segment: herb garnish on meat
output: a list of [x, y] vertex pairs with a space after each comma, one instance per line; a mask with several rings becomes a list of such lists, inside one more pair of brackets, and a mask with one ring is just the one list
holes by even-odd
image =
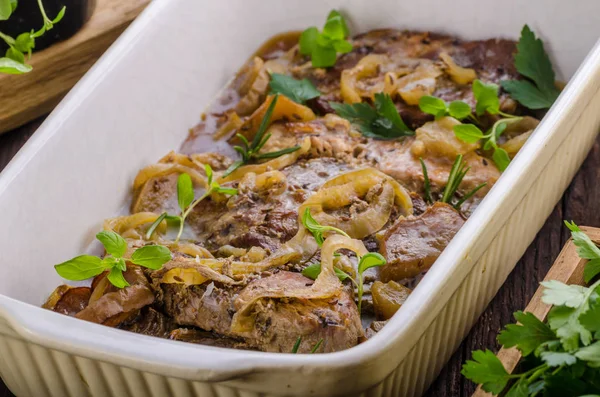
[[272, 94], [281, 94], [298, 103], [305, 105], [306, 101], [320, 96], [321, 94], [314, 85], [314, 84], [307, 79], [298, 80], [284, 74], [272, 73], [270, 74], [271, 79], [269, 83], [270, 89]]
[[340, 117], [344, 118], [357, 125], [364, 136], [382, 139], [394, 139], [406, 136], [411, 136], [415, 133], [405, 124], [400, 115], [391, 98], [388, 94], [380, 93], [374, 94], [374, 107], [366, 103], [345, 104], [330, 102], [330, 105]]
[[502, 86], [511, 96], [514, 99], [524, 106], [531, 109], [545, 109], [550, 108], [561, 92], [555, 87], [555, 74], [549, 58], [544, 48], [543, 42], [525, 25], [522, 30], [520, 38], [517, 44], [517, 53], [515, 56], [515, 67], [520, 74], [528, 79], [522, 80], [509, 80], [501, 82]]
[[271, 117], [279, 97], [278, 92], [271, 101], [267, 110], [251, 143], [250, 143], [246, 137], [240, 134], [236, 134], [236, 137], [242, 141], [243, 146], [234, 146], [234, 148], [242, 157], [242, 159], [234, 162], [225, 172], [221, 177], [226, 177], [243, 165], [259, 160], [276, 158], [286, 154], [294, 152], [300, 149], [299, 145], [268, 153], [258, 153], [270, 138], [271, 134], [265, 134], [270, 122]]
[[96, 256], [88, 255], [81, 255], [55, 266], [57, 273], [62, 277], [68, 280], [77, 281], [85, 280], [98, 275], [105, 271], [109, 271], [107, 278], [116, 288], [124, 288], [130, 285], [123, 276], [123, 271], [127, 270], [126, 265], [126, 261], [130, 261], [131, 263], [151, 269], [156, 270], [160, 269], [163, 264], [171, 260], [171, 253], [169, 249], [160, 245], [149, 245], [139, 248], [133, 252], [130, 258], [124, 258], [127, 248], [127, 242], [118, 234], [112, 231], [101, 231], [95, 236], [105, 248], [107, 255], [102, 259]]
[[[526, 367], [523, 373], [509, 375], [496, 355], [489, 351], [473, 351], [473, 360], [466, 361], [462, 371], [463, 375], [475, 382], [481, 384], [483, 389], [496, 395], [501, 394], [510, 382], [514, 381], [507, 395], [513, 397], [524, 397], [540, 395], [557, 396], [575, 395], [579, 396], [600, 394], [600, 385], [597, 380], [600, 379], [600, 280], [588, 288], [576, 285], [567, 285], [555, 280], [541, 283], [546, 288], [541, 301], [554, 306], [550, 311], [546, 322], [542, 322], [530, 313], [517, 312], [513, 315], [520, 324], [509, 324], [498, 336], [498, 342], [507, 348], [516, 347], [522, 353]], [[564, 222], [571, 231], [573, 240], [582, 259], [591, 259], [586, 265], [586, 280], [590, 280], [599, 274], [594, 261], [600, 259], [600, 250], [574, 223]]]
[[337, 53], [346, 53], [352, 51], [353, 45], [345, 39], [349, 36], [349, 30], [345, 20], [341, 14], [336, 10], [332, 10], [328, 16], [327, 20], [321, 32], [315, 27], [311, 27], [303, 31], [299, 40], [299, 50], [301, 54], [310, 56], [312, 61], [312, 66], [316, 68], [321, 68], [330, 67], [334, 65], [337, 59]]

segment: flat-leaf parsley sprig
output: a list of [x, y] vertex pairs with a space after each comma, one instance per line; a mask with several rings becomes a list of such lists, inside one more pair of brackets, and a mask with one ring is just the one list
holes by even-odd
[[304, 104], [309, 100], [319, 97], [321, 94], [310, 80], [306, 79], [299, 80], [287, 75], [275, 73], [271, 73], [269, 85], [271, 94], [281, 94], [300, 104]]
[[[600, 303], [600, 281], [596, 282], [588, 288], [576, 285], [569, 285], [554, 280], [541, 283], [545, 288], [541, 301], [553, 306], [544, 323], [530, 313], [516, 312], [515, 319], [520, 323], [508, 325], [498, 336], [498, 342], [506, 348], [516, 347], [526, 359], [526, 371], [516, 374], [509, 374], [500, 361], [491, 351], [473, 351], [473, 360], [466, 361], [462, 371], [463, 375], [481, 385], [484, 390], [497, 395], [503, 392], [511, 381], [515, 381], [506, 395], [511, 397], [546, 396], [585, 396], [600, 395]], [[565, 222], [571, 231], [574, 243], [581, 258], [589, 260], [585, 269], [585, 280], [591, 280], [599, 274], [596, 261], [600, 256], [600, 250], [574, 223]]]
[[242, 141], [243, 146], [234, 146], [234, 149], [243, 157], [239, 160], [234, 162], [225, 172], [222, 177], [226, 177], [243, 165], [252, 163], [260, 160], [273, 159], [289, 153], [295, 152], [300, 149], [299, 145], [272, 152], [264, 153], [258, 153], [270, 138], [272, 135], [271, 133], [265, 134], [268, 127], [275, 107], [279, 97], [279, 93], [274, 95], [254, 137], [251, 143], [245, 136], [236, 133], [236, 137]]
[[332, 10], [328, 16], [327, 20], [321, 32], [315, 27], [311, 27], [302, 32], [299, 41], [299, 50], [302, 55], [307, 55], [311, 57], [313, 67], [320, 68], [330, 67], [334, 65], [337, 59], [337, 53], [347, 53], [353, 50], [353, 45], [345, 39], [349, 36], [349, 30], [346, 22], [342, 15], [336, 10]]
[[[0, 58], [0, 73], [11, 74], [20, 74], [30, 72], [33, 68], [26, 62], [25, 53], [30, 59], [32, 51], [35, 47], [35, 39], [41, 36], [48, 30], [52, 29], [54, 25], [61, 21], [64, 16], [66, 11], [66, 7], [62, 8], [54, 19], [50, 19], [46, 13], [42, 0], [38, 0], [38, 4], [43, 20], [43, 26], [37, 31], [26, 32], [19, 35], [15, 38], [0, 32], [0, 39], [4, 41], [9, 47], [4, 56]], [[17, 0], [0, 0], [0, 21], [7, 20], [19, 5]]]
[[395, 139], [406, 136], [411, 136], [415, 134], [404, 122], [401, 117], [389, 94], [379, 93], [374, 94], [374, 107], [366, 103], [344, 104], [330, 101], [330, 105], [339, 116], [358, 126], [362, 134], [368, 137], [382, 139]]
[[112, 284], [118, 288], [124, 288], [130, 285], [123, 276], [123, 271], [126, 271], [126, 261], [144, 267], [155, 270], [160, 269], [164, 263], [168, 262], [172, 257], [169, 249], [160, 245], [149, 245], [136, 249], [129, 259], [124, 257], [127, 250], [127, 242], [118, 234], [112, 231], [101, 231], [95, 236], [105, 248], [107, 255], [102, 259], [96, 256], [88, 255], [81, 255], [55, 266], [57, 273], [62, 277], [68, 280], [77, 281], [85, 280], [96, 276], [106, 271], [109, 271], [107, 278]]
[[179, 222], [179, 230], [175, 242], [178, 243], [182, 235], [186, 218], [197, 205], [213, 193], [218, 193], [230, 195], [236, 195], [239, 191], [234, 188], [221, 187], [219, 183], [215, 181], [212, 169], [207, 163], [204, 167], [207, 178], [208, 189], [199, 197], [194, 201], [195, 195], [193, 184], [189, 174], [183, 173], [179, 175], [177, 183], [177, 195], [180, 211], [180, 215], [170, 215], [164, 212], [158, 217], [148, 229], [146, 233], [146, 239], [150, 239], [158, 226], [159, 226], [164, 219]]

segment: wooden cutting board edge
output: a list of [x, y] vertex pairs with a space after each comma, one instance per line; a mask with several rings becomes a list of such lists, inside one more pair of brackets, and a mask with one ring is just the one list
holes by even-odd
[[[585, 285], [584, 281], [583, 272], [587, 260], [582, 259], [577, 255], [576, 248], [572, 240], [569, 239], [562, 250], [544, 279], [544, 281], [555, 280], [568, 284]], [[528, 304], [524, 311], [532, 313], [541, 320], [545, 319], [552, 306], [545, 304], [541, 301], [544, 288], [540, 286]], [[508, 372], [512, 373], [521, 359], [521, 353], [515, 348], [506, 349], [501, 347], [497, 355], [500, 360]], [[580, 227], [596, 244], [600, 244], [600, 229], [591, 227]], [[472, 396], [475, 397], [491, 397], [492, 394], [484, 392], [480, 385]]]
[[97, 0], [96, 10], [91, 18], [79, 32], [69, 39], [54, 45], [42, 51], [34, 53], [29, 63], [33, 66], [33, 71], [22, 75], [0, 75], [0, 133], [11, 130], [51, 111], [66, 94], [149, 3], [151, 0]]

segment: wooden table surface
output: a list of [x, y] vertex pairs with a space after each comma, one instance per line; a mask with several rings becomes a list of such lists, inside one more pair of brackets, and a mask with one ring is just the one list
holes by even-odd
[[[600, 138], [599, 138], [575, 178], [535, 239], [513, 271], [502, 288], [475, 325], [426, 394], [427, 397], [471, 397], [476, 385], [464, 379], [460, 373], [462, 364], [471, 356], [470, 352], [475, 349], [491, 349], [495, 351], [499, 348], [495, 339], [498, 332], [505, 324], [513, 322], [512, 313], [525, 307], [554, 261], [569, 236], [567, 229], [563, 225], [563, 219], [573, 220], [580, 225], [600, 227], [600, 182]], [[2, 170], [19, 149], [35, 131], [44, 119], [40, 119], [0, 136], [0, 170]], [[0, 382], [0, 397], [9, 397], [13, 394]]]

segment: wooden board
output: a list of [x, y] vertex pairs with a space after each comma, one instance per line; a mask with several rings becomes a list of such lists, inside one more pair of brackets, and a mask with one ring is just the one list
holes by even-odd
[[51, 111], [65, 95], [144, 8], [151, 0], [97, 0], [97, 7], [91, 18], [79, 32], [68, 40], [56, 44], [42, 51], [34, 53], [30, 63], [33, 67], [33, 71], [23, 75], [0, 75], [0, 134], [13, 129]]
[[[571, 238], [565, 245], [548, 273], [543, 281], [555, 280], [569, 284], [585, 285], [583, 274], [585, 265], [587, 260], [582, 259], [577, 255], [576, 248]], [[524, 311], [532, 313], [541, 320], [545, 319], [551, 307], [541, 301], [544, 287], [540, 286], [527, 306]], [[512, 373], [521, 359], [521, 354], [515, 347], [507, 349], [503, 348], [499, 350], [497, 355], [508, 372]], [[600, 229], [588, 227], [580, 227], [596, 244], [600, 244]], [[491, 397], [492, 394], [484, 392], [479, 385], [472, 397]]]

